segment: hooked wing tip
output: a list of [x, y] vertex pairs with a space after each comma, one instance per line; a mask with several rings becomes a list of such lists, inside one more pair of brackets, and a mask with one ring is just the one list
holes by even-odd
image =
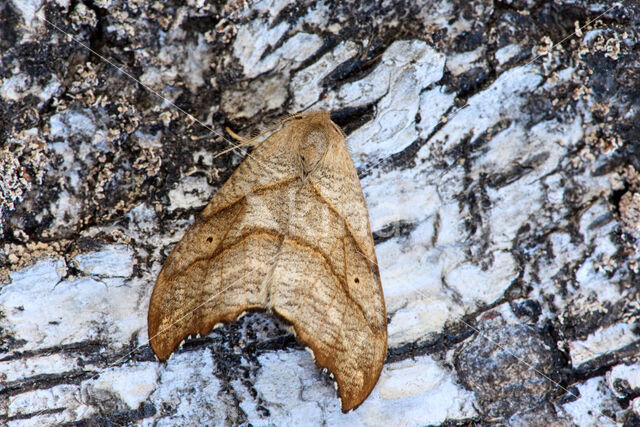
[[[352, 364], [353, 360], [346, 360], [352, 355], [347, 351], [342, 351], [323, 347], [320, 341], [296, 328], [294, 323], [297, 334], [297, 339], [303, 343], [317, 365], [323, 372], [328, 373], [334, 384], [339, 399], [342, 412], [347, 413], [359, 407], [370, 394], [378, 381], [386, 355], [386, 333], [381, 333], [380, 336], [373, 337], [371, 345], [384, 347], [381, 351], [374, 353], [375, 357], [370, 360], [363, 359], [361, 354], [357, 364]], [[344, 369], [344, 366], [355, 366], [351, 369]]]

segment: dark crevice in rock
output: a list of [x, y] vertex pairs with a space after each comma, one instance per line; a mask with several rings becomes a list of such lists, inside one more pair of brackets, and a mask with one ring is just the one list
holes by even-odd
[[408, 237], [415, 228], [417, 227], [417, 223], [411, 223], [400, 221], [389, 224], [383, 228], [373, 232], [374, 244], [377, 245], [383, 242], [393, 238], [399, 238]]
[[29, 413], [24, 413], [18, 414], [14, 416], [0, 415], [0, 420], [7, 421], [27, 420], [31, 418], [44, 415], [60, 413], [65, 411], [67, 408], [48, 408], [40, 411]]
[[281, 9], [278, 13], [273, 19], [271, 23], [270, 28], [274, 28], [283, 22], [287, 22], [290, 26], [294, 26], [298, 21], [302, 17], [309, 12], [309, 8], [314, 8], [316, 2], [312, 1], [308, 2], [297, 2], [288, 5]]
[[19, 380], [4, 383], [0, 388], [0, 395], [11, 396], [27, 392], [32, 390], [43, 389], [48, 389], [61, 384], [79, 384], [84, 381], [93, 377], [97, 373], [90, 371], [76, 370], [57, 374], [42, 374]]
[[312, 65], [318, 61], [321, 57], [330, 52], [337, 46], [340, 41], [337, 37], [331, 33], [318, 30], [314, 28], [308, 28], [306, 32], [311, 33], [318, 35], [322, 39], [323, 43], [317, 51], [303, 61], [292, 71], [292, 75], [295, 75], [297, 71], [302, 70]]
[[619, 349], [613, 351], [609, 351], [582, 364], [570, 371], [568, 376], [574, 383], [579, 383], [590, 378], [598, 377], [603, 375], [616, 365], [634, 361], [640, 353], [640, 339]]
[[375, 113], [375, 105], [364, 105], [362, 106], [349, 108], [345, 108], [331, 112], [331, 120], [335, 122], [342, 130], [347, 135], [353, 132], [373, 118]]
[[411, 343], [388, 349], [387, 357], [384, 363], [392, 363], [425, 355], [439, 354], [442, 355], [447, 351], [458, 346], [470, 337], [475, 333], [474, 329], [463, 324], [459, 324], [440, 334], [434, 338], [424, 342]]
[[11, 354], [0, 359], [0, 362], [5, 362], [13, 360], [18, 360], [38, 356], [44, 356], [54, 354], [77, 355], [87, 356], [94, 355], [98, 350], [107, 346], [107, 342], [96, 340], [91, 341], [85, 341], [58, 346], [39, 349], [37, 350], [15, 351]]
[[359, 80], [365, 77], [372, 72], [380, 59], [380, 56], [387, 46], [383, 46], [382, 40], [375, 40], [368, 45], [361, 47], [361, 52], [339, 65], [322, 80], [321, 84], [325, 91], [335, 90], [340, 86], [346, 83]]
[[138, 421], [152, 416], [156, 414], [157, 410], [153, 404], [149, 403], [143, 403], [136, 409], [128, 410], [102, 414], [76, 421], [60, 424], [63, 426], [110, 426], [131, 425]]

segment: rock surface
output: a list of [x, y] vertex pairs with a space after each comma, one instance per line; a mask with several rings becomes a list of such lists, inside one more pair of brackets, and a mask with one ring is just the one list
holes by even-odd
[[[640, 237], [640, 103], [637, 90], [640, 79], [640, 7], [633, 1], [454, 0], [366, 2], [307, 0], [234, 1], [218, 4], [159, 2], [13, 0], [0, 5], [0, 422], [11, 426], [64, 424], [209, 425], [637, 425], [640, 421], [639, 241]], [[251, 314], [204, 337], [188, 340], [166, 365], [157, 363], [147, 343], [146, 313], [154, 280], [169, 251], [245, 155], [243, 150], [215, 156], [230, 146], [223, 136], [225, 125], [246, 136], [270, 127], [285, 115], [306, 110], [328, 109], [345, 131], [369, 208], [388, 311], [389, 352], [381, 377], [371, 396], [355, 411], [342, 415], [330, 377], [319, 370], [285, 325], [265, 314]]]

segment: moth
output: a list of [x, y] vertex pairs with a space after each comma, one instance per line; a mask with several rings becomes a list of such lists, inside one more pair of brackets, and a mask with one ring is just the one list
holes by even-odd
[[205, 208], [167, 258], [155, 283], [148, 312], [148, 331], [152, 349], [161, 361], [165, 361], [185, 338], [193, 334], [205, 335], [223, 322], [232, 322], [247, 311], [268, 311], [291, 324], [297, 339], [309, 347], [318, 365], [329, 370], [334, 376], [343, 413], [355, 408], [367, 398], [378, 380], [387, 351], [387, 331], [385, 305], [367, 208], [355, 167], [346, 147], [345, 136], [326, 111], [294, 115], [281, 122], [238, 167]]

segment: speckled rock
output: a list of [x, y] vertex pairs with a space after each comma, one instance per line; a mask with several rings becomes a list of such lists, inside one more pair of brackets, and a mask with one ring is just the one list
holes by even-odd
[[[581, 425], [636, 425], [640, 419], [640, 299], [640, 169], [638, 80], [640, 7], [634, 2], [511, 0], [459, 0], [364, 2], [321, 0], [243, 0], [222, 2], [13, 1], [0, 4], [0, 421], [11, 426], [75, 424], [104, 425]], [[166, 364], [156, 362], [148, 345], [146, 314], [153, 283], [169, 251], [246, 154], [245, 150], [228, 151], [226, 127], [245, 137], [266, 129], [288, 113], [327, 108], [346, 134], [368, 204], [388, 312], [389, 352], [379, 382], [369, 398], [355, 411], [342, 415], [331, 378], [318, 369], [284, 323], [265, 314], [251, 314], [204, 337], [188, 339]]]

